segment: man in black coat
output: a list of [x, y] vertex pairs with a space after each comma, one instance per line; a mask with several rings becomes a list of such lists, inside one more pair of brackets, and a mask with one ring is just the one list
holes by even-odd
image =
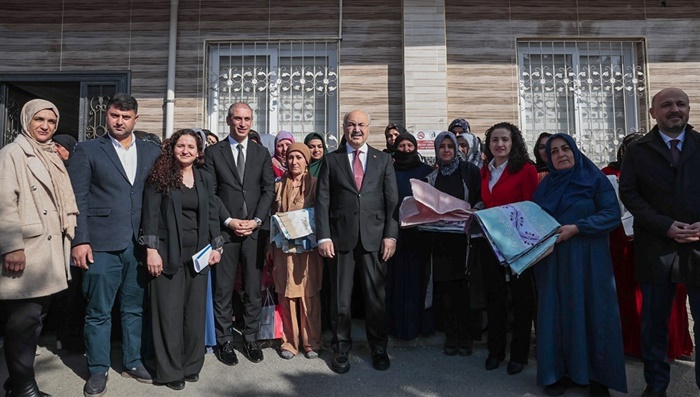
[[[688, 122], [690, 106], [687, 94], [678, 88], [666, 88], [653, 97], [649, 113], [658, 123], [650, 132], [629, 146], [623, 159], [620, 178], [620, 195], [624, 204], [634, 217], [635, 271], [643, 295], [642, 312], [642, 355], [644, 362], [644, 373], [647, 386], [642, 396], [666, 396], [666, 389], [670, 381], [670, 367], [666, 352], [668, 344], [668, 323], [677, 283], [686, 283], [691, 311], [695, 320], [700, 320], [700, 230], [700, 142], [700, 135]], [[696, 357], [696, 382], [700, 388], [700, 369]], [[698, 324], [696, 322], [695, 331], [697, 337]]]
[[370, 120], [368, 113], [357, 110], [345, 115], [343, 122], [344, 135], [346, 143], [337, 150], [325, 156], [320, 171], [317, 184], [317, 199], [315, 208], [316, 224], [316, 234], [319, 244], [318, 249], [321, 256], [330, 258], [332, 347], [334, 354], [331, 368], [338, 373], [346, 373], [349, 369], [348, 355], [351, 348], [351, 300], [355, 265], [359, 267], [365, 301], [366, 324], [368, 340], [372, 350], [373, 366], [379, 370], [389, 369], [390, 361], [386, 352], [387, 340], [385, 309], [385, 291], [386, 261], [392, 257], [395, 251], [398, 226], [395, 211], [398, 201], [398, 193], [391, 155], [367, 146]]
[[237, 265], [241, 263], [246, 296], [243, 334], [245, 341], [244, 345], [246, 354], [253, 363], [263, 361], [262, 350], [256, 341], [261, 304], [261, 271], [263, 258], [259, 256], [257, 247], [258, 231], [268, 214], [274, 195], [274, 177], [270, 155], [265, 148], [248, 140], [253, 118], [252, 110], [247, 103], [235, 103], [230, 106], [226, 120], [230, 128], [229, 136], [220, 142], [207, 148], [205, 154], [205, 169], [216, 178], [216, 193], [221, 202], [219, 218], [223, 225], [222, 231], [225, 241], [221, 263], [213, 268], [214, 282], [214, 309], [218, 359], [228, 365], [234, 365], [238, 362], [232, 343], [232, 303]]

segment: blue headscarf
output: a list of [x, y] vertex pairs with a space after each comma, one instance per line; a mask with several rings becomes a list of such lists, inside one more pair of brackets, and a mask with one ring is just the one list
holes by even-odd
[[[533, 199], [540, 206], [557, 219], [579, 200], [593, 197], [597, 192], [597, 188], [602, 183], [606, 184], [612, 189], [606, 177], [591, 160], [581, 153], [572, 137], [566, 134], [558, 133], [548, 139], [546, 145], [546, 151], [549, 173], [540, 183], [534, 194]], [[565, 170], [558, 170], [554, 168], [551, 157], [551, 142], [557, 138], [562, 138], [567, 142], [573, 153], [575, 163], [573, 167]]]
[[[439, 168], [441, 174], [447, 176], [452, 174], [458, 167], [460, 159], [457, 154], [459, 151], [459, 147], [455, 135], [451, 132], [447, 131], [443, 131], [435, 137], [434, 144], [436, 158]], [[454, 156], [450, 161], [446, 162], [442, 161], [439, 157], [439, 147], [443, 139], [449, 139], [453, 142], [454, 146]]]

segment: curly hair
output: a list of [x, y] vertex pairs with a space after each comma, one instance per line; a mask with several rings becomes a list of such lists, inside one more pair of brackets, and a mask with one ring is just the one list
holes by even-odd
[[190, 129], [180, 129], [167, 140], [162, 147], [160, 155], [156, 161], [148, 176], [147, 183], [156, 186], [158, 192], [169, 194], [170, 190], [182, 188], [182, 169], [175, 158], [174, 151], [175, 146], [180, 138], [185, 135], [189, 135], [195, 139], [197, 145], [198, 155], [193, 165], [200, 168], [204, 163], [204, 151], [203, 142], [200, 134]]
[[522, 133], [517, 126], [507, 122], [502, 122], [494, 125], [486, 131], [484, 150], [487, 163], [491, 161], [494, 157], [490, 148], [490, 141], [493, 131], [497, 129], [505, 129], [510, 131], [512, 146], [509, 156], [507, 167], [510, 174], [514, 174], [521, 170], [526, 163], [533, 163], [529, 157], [527, 147], [523, 138]]

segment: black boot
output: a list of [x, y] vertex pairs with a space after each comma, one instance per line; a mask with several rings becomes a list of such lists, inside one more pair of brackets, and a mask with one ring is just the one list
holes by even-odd
[[52, 397], [48, 394], [44, 393], [40, 391], [38, 386], [34, 379], [19, 386], [11, 387], [13, 388], [7, 391], [6, 397]]

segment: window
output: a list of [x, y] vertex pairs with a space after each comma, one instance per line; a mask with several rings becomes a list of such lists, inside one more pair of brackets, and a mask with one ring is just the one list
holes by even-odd
[[615, 159], [617, 148], [626, 134], [648, 131], [647, 98], [644, 44], [643, 40], [625, 41], [525, 41], [518, 41], [520, 124], [527, 142], [533, 146], [540, 132], [564, 132], [573, 136], [581, 150], [598, 165], [602, 166]]
[[325, 134], [329, 147], [337, 147], [338, 125], [338, 105], [337, 42], [289, 42], [285, 43], [208, 43], [208, 121], [209, 129], [223, 138], [228, 132], [226, 118], [228, 107], [234, 102], [246, 102], [254, 109], [253, 130], [275, 134], [281, 130], [289, 131], [299, 140], [312, 131]]

